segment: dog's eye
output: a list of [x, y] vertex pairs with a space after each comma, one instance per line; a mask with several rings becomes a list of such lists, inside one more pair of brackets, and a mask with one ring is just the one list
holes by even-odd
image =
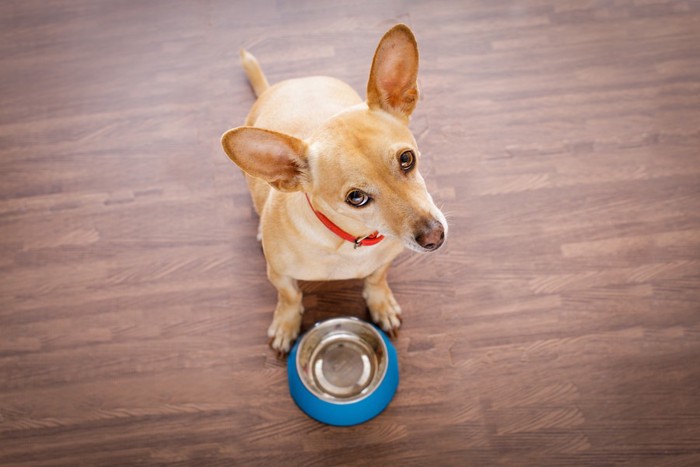
[[408, 172], [414, 167], [415, 163], [415, 154], [411, 150], [405, 151], [400, 155], [399, 160], [401, 168], [404, 172]]
[[347, 194], [346, 199], [347, 203], [354, 207], [361, 207], [367, 205], [371, 199], [370, 196], [362, 191], [358, 190], [352, 190]]

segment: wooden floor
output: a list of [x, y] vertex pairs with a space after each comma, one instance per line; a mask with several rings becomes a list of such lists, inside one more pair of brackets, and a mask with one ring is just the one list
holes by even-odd
[[[700, 466], [700, 2], [667, 0], [389, 1], [359, 0], [340, 7], [323, 1], [31, 1], [0, 2], [0, 465], [376, 465], [491, 466], [495, 465]], [[254, 98], [236, 59], [241, 45], [256, 53], [271, 81], [317, 73], [335, 75], [363, 91], [376, 42], [397, 21], [412, 26], [421, 45], [421, 99], [411, 125], [425, 158], [421, 167], [430, 189], [450, 218], [450, 239], [438, 254], [402, 254], [389, 276], [404, 311], [405, 323], [397, 340], [402, 382], [392, 405], [374, 421], [352, 428], [326, 427], [303, 416], [288, 395], [285, 365], [267, 347], [266, 331], [276, 300], [256, 238], [257, 223], [243, 178], [218, 145], [222, 131], [241, 124]], [[336, 314], [366, 317], [358, 282], [306, 284], [304, 327]]]

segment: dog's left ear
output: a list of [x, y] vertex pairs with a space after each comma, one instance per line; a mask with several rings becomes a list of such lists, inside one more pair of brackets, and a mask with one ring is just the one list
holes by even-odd
[[307, 147], [305, 142], [289, 135], [265, 129], [250, 127], [240, 127], [228, 131], [222, 135], [221, 142], [224, 150], [231, 160], [237, 164], [243, 171], [253, 177], [262, 179], [278, 190], [286, 192], [302, 190], [305, 183], [309, 181], [309, 169], [306, 154]]
[[367, 101], [370, 108], [379, 108], [408, 120], [416, 105], [418, 98], [417, 78], [419, 58], [417, 43], [412, 31], [405, 24], [398, 24], [388, 31], [380, 41], [374, 56], [367, 89]]

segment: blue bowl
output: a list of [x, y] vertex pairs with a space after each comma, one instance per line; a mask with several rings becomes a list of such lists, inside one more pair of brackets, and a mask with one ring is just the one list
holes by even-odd
[[296, 343], [288, 358], [288, 377], [291, 396], [302, 411], [317, 421], [334, 426], [351, 426], [365, 422], [375, 417], [385, 409], [393, 398], [399, 383], [398, 361], [395, 348], [384, 333], [377, 327], [355, 318], [334, 318], [317, 324]]

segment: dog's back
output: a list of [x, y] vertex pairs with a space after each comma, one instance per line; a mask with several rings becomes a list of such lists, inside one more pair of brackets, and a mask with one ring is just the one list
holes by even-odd
[[[253, 106], [246, 119], [245, 125], [286, 133], [301, 139], [305, 139], [312, 135], [316, 128], [331, 117], [350, 107], [363, 104], [363, 100], [349, 85], [337, 79], [324, 76], [317, 76], [286, 80], [270, 86], [256, 58], [246, 50], [241, 50], [241, 64], [258, 99]], [[270, 185], [256, 178], [246, 177], [253, 196], [254, 205], [258, 214], [261, 214], [271, 192]]]
[[[246, 125], [287, 133], [301, 139], [308, 138], [318, 126], [334, 115], [350, 107], [364, 103], [359, 95], [347, 84], [337, 79], [323, 76], [317, 76], [286, 80], [271, 86], [260, 86], [261, 80], [267, 82], [259, 66], [251, 73], [244, 64], [245, 69], [258, 98], [245, 121]], [[261, 94], [256, 93], [262, 88]]]

